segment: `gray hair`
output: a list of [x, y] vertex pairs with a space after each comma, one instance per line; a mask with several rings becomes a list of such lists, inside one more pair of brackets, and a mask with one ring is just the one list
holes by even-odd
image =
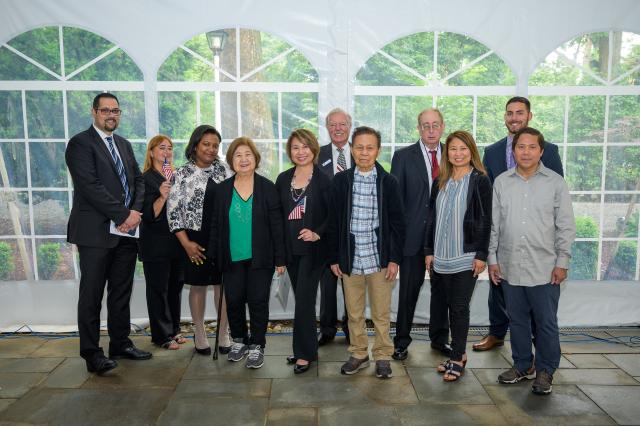
[[349, 126], [351, 127], [352, 123], [352, 118], [350, 114], [344, 110], [340, 108], [335, 108], [331, 110], [330, 110], [328, 114], [326, 116], [325, 122], [325, 126], [328, 127], [329, 123], [329, 118], [333, 115], [339, 113], [340, 113], [344, 114], [347, 118]]

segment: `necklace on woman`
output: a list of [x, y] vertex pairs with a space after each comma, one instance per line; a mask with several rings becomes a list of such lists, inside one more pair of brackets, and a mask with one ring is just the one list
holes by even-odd
[[311, 180], [313, 174], [312, 172], [309, 176], [307, 181], [304, 186], [300, 188], [296, 188], [294, 187], [294, 183], [296, 179], [296, 175], [294, 173], [294, 175], [291, 182], [290, 190], [291, 192], [292, 200], [297, 203], [305, 193], [308, 186]]

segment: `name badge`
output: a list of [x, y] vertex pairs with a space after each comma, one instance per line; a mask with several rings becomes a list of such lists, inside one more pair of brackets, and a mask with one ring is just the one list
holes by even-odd
[[323, 164], [322, 162], [322, 166], [325, 166], [331, 163], [332, 160], [330, 159], [328, 160], [326, 160]]

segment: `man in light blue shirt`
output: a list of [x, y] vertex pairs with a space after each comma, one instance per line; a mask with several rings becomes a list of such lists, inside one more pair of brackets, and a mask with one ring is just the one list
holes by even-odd
[[[499, 383], [509, 384], [536, 377], [532, 389], [535, 394], [551, 394], [553, 375], [558, 366], [561, 357], [557, 319], [557, 310], [560, 293], [559, 285], [567, 276], [572, 244], [575, 238], [576, 228], [568, 186], [561, 176], [544, 165], [540, 160], [545, 147], [544, 136], [537, 130], [526, 126], [514, 135], [512, 146], [516, 167], [501, 174], [494, 182], [493, 194], [492, 227], [488, 258], [490, 278], [494, 285], [502, 286], [510, 321], [513, 368], [499, 375]], [[531, 323], [532, 315], [537, 325], [535, 365], [532, 352]]]

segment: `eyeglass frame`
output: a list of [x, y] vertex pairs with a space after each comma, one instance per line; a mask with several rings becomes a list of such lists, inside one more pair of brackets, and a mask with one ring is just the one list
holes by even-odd
[[432, 130], [436, 131], [442, 128], [443, 126], [443, 124], [435, 123], [432, 124], [426, 123], [419, 125], [420, 129], [424, 131], [428, 131]]
[[118, 108], [114, 108], [112, 109], [104, 107], [105, 108], [94, 108], [94, 110], [104, 116], [108, 116], [112, 114], [116, 116], [120, 116], [122, 113], [122, 109]]

